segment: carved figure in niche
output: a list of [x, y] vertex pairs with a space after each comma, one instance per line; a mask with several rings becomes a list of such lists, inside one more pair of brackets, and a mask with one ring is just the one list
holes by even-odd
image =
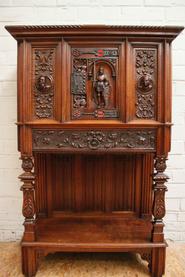
[[97, 73], [96, 80], [94, 83], [95, 96], [94, 94], [96, 105], [97, 103], [98, 108], [104, 107], [105, 108], [107, 107], [109, 103], [110, 85], [108, 80], [104, 72], [104, 68], [101, 66], [100, 65], [98, 72]]
[[137, 84], [137, 88], [142, 92], [146, 92], [150, 91], [153, 87], [153, 83], [152, 79], [150, 75], [145, 73], [142, 77], [140, 77]]
[[38, 77], [36, 84], [37, 89], [41, 92], [48, 92], [48, 91], [51, 87], [52, 86], [52, 82], [50, 78], [48, 76], [44, 76], [42, 75]]

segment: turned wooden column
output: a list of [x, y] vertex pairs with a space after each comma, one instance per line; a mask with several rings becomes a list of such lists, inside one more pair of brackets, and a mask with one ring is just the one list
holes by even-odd
[[163, 227], [164, 227], [163, 218], [165, 215], [165, 193], [167, 190], [165, 183], [169, 178], [168, 177], [164, 172], [166, 168], [166, 160], [167, 160], [166, 156], [157, 156], [155, 160], [155, 164], [154, 165], [155, 169], [156, 173], [155, 171], [153, 178], [154, 182], [154, 188], [153, 186], [154, 192], [153, 211], [153, 215], [154, 219], [153, 220], [153, 242], [163, 242], [164, 240]]
[[[166, 163], [167, 157], [165, 156], [166, 155], [156, 156], [154, 165], [155, 171], [153, 178], [154, 184], [153, 190], [154, 190], [153, 213], [153, 234], [152, 238], [153, 242], [164, 242], [164, 238], [163, 229], [164, 227], [163, 218], [165, 215], [165, 193], [167, 190], [165, 183], [168, 179], [168, 177], [164, 172], [166, 168]], [[166, 249], [163, 247], [158, 247], [160, 248], [156, 248], [152, 249], [151, 256], [150, 270], [152, 277], [162, 277], [162, 276], [165, 272], [165, 263]]]
[[19, 177], [19, 178], [23, 183], [22, 187], [21, 185], [21, 189], [23, 192], [23, 200], [22, 213], [25, 218], [24, 225], [25, 229], [24, 234], [24, 241], [34, 241], [35, 239], [35, 204], [34, 185], [34, 181], [35, 177], [33, 172], [32, 172], [34, 164], [33, 163], [33, 157], [24, 155], [21, 157], [22, 161], [22, 167], [24, 171]]

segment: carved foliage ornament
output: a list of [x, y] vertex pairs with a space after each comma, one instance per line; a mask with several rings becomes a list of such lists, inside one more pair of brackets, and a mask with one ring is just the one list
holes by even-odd
[[155, 219], [156, 220], [158, 220], [162, 219], [165, 215], [165, 189], [158, 189], [155, 191], [154, 198], [154, 208], [153, 212]]
[[155, 150], [155, 144], [156, 134], [154, 130], [117, 130], [113, 131], [109, 130], [103, 131], [98, 130], [88, 131], [80, 131], [68, 130], [64, 131], [56, 130], [48, 131], [50, 130], [33, 130], [33, 150], [46, 149], [57, 149], [61, 148], [71, 150], [77, 149], [78, 150], [82, 149], [87, 150], [110, 149], [135, 149], [142, 149]]
[[38, 118], [52, 118], [53, 116], [53, 109], [54, 87], [54, 80], [53, 82], [54, 74], [54, 67], [55, 53], [54, 49], [34, 49], [34, 55], [33, 53], [34, 63], [34, 75], [33, 77], [34, 83], [33, 87], [34, 91], [35, 116]]
[[35, 211], [34, 206], [34, 193], [33, 188], [28, 189], [24, 189], [23, 187], [23, 205], [22, 212], [24, 217], [28, 220], [30, 220], [34, 218]]
[[135, 53], [136, 79], [136, 116], [139, 118], [155, 118], [155, 97], [156, 93], [155, 90], [156, 76], [157, 66], [156, 61], [157, 57], [156, 53], [156, 49], [137, 49], [136, 48]]

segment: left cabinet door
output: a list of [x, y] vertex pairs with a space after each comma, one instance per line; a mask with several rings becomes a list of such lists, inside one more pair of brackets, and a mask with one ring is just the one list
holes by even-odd
[[61, 89], [62, 85], [61, 83], [62, 69], [61, 65], [62, 61], [62, 46], [60, 41], [39, 41], [35, 39], [35, 41], [23, 41], [19, 46], [19, 53], [18, 57], [19, 69], [18, 73], [19, 85], [18, 89], [20, 102], [20, 109], [23, 109], [23, 117], [21, 121], [29, 123], [30, 122], [34, 123], [41, 122], [45, 123], [49, 122], [52, 123], [57, 122], [59, 123], [61, 119], [61, 110], [62, 102], [61, 104], [62, 94]]

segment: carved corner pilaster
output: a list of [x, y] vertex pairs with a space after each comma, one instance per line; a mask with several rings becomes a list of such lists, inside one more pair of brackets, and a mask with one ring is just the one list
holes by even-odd
[[28, 241], [33, 241], [35, 238], [35, 200], [34, 183], [35, 177], [33, 172], [32, 172], [34, 164], [33, 163], [33, 157], [25, 155], [21, 157], [22, 161], [22, 167], [24, 171], [19, 177], [19, 179], [24, 183], [21, 187], [21, 191], [23, 191], [23, 200], [22, 213], [25, 218], [24, 225], [25, 229], [24, 236], [23, 240]]
[[166, 163], [167, 157], [165, 156], [157, 156], [155, 160], [155, 165], [154, 163], [155, 171], [153, 178], [154, 184], [153, 190], [154, 190], [153, 212], [153, 218], [154, 216], [153, 223], [153, 227], [154, 225], [153, 232], [153, 241], [155, 242], [159, 242], [164, 241], [163, 226], [164, 228], [163, 218], [165, 215], [165, 193], [167, 190], [167, 188], [165, 184], [169, 178], [164, 172], [166, 168]]

